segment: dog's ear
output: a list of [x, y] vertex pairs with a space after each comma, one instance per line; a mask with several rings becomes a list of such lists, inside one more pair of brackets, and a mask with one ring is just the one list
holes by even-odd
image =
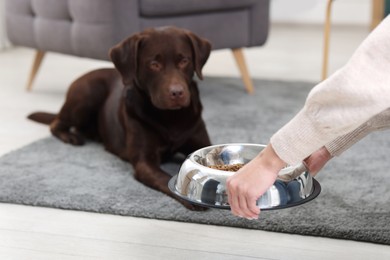
[[203, 79], [202, 70], [202, 69], [206, 62], [210, 54], [211, 50], [211, 46], [210, 42], [205, 39], [203, 39], [199, 37], [193, 33], [189, 31], [186, 31], [186, 34], [189, 39], [191, 43], [193, 55], [193, 60], [195, 71], [197, 75], [200, 79]]
[[137, 80], [138, 54], [137, 55], [140, 42], [143, 37], [139, 34], [135, 34], [119, 43], [113, 47], [109, 51], [109, 55], [116, 68], [120, 73], [122, 77], [124, 85], [128, 85]]

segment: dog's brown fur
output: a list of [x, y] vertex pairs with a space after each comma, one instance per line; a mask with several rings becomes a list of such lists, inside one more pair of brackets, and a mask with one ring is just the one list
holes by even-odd
[[82, 145], [85, 137], [102, 142], [107, 150], [132, 164], [135, 170], [134, 177], [142, 183], [177, 199], [189, 209], [201, 209], [174, 196], [168, 189], [169, 175], [160, 168], [161, 162], [178, 152], [188, 154], [202, 147], [211, 145], [201, 114], [202, 108], [196, 83], [193, 78], [195, 72], [202, 79], [201, 69], [207, 60], [211, 49], [209, 42], [188, 31], [172, 27], [158, 29], [150, 29], [132, 36], [112, 48], [109, 53], [116, 69], [102, 69], [93, 71], [77, 79], [69, 88], [65, 103], [57, 115], [40, 112], [31, 114], [29, 118], [39, 122], [49, 124], [52, 134], [64, 142], [76, 145]]

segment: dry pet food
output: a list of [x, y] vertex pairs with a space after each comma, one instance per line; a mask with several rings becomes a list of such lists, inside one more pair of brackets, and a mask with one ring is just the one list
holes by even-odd
[[231, 165], [212, 165], [208, 166], [208, 167], [219, 170], [235, 172], [237, 171], [245, 165], [243, 164], [233, 164]]

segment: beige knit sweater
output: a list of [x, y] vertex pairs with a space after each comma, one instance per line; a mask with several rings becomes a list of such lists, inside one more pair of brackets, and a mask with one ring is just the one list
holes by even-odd
[[332, 155], [339, 155], [353, 144], [372, 131], [385, 128], [390, 125], [390, 17], [388, 16], [363, 42], [355, 52], [346, 65], [326, 80], [320, 83], [311, 90], [301, 111], [288, 123], [272, 136], [270, 141], [275, 151], [281, 159], [290, 165], [295, 165], [323, 146], [327, 147]]
[[384, 130], [390, 128], [390, 109], [388, 109], [375, 116], [368, 121], [364, 123], [353, 131], [337, 138], [331, 142], [325, 145], [325, 146], [332, 156], [338, 156], [348, 149], [354, 144], [363, 138], [370, 133], [374, 131]]

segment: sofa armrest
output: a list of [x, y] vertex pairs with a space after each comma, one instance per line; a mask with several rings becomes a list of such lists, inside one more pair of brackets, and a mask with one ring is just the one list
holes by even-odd
[[250, 16], [250, 20], [249, 24], [251, 25], [250, 32], [250, 42], [249, 46], [259, 46], [263, 45], [266, 41], [268, 37], [269, 27], [270, 0], [257, 0], [255, 5], [251, 9]]

